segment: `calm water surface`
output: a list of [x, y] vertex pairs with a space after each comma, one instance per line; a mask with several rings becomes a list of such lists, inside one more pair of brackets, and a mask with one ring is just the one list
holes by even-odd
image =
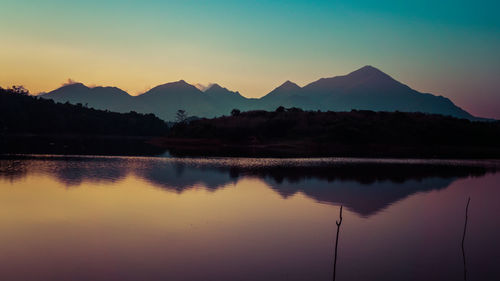
[[496, 173], [500, 163], [491, 161], [358, 160], [354, 159], [192, 159], [45, 156], [0, 160], [0, 280], [332, 280], [334, 245], [339, 207], [344, 206], [343, 221], [340, 231], [336, 280], [464, 280], [464, 266], [461, 246], [467, 198], [471, 198], [464, 248], [468, 280], [500, 280], [500, 173]]

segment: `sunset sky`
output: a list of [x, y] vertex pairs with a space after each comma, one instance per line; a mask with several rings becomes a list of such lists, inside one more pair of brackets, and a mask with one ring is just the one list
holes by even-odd
[[412, 3], [398, 0], [330, 1], [263, 1], [259, 0], [245, 1], [171, 1], [89, 0], [85, 1], [59, 0], [0, 0], [0, 86], [24, 85], [33, 93], [53, 90], [69, 79], [92, 85], [116, 86], [134, 95], [139, 94], [156, 85], [183, 79], [192, 84], [216, 82], [247, 97], [261, 97], [286, 80], [291, 80], [302, 86], [319, 78], [346, 74], [365, 65], [372, 65], [417, 90], [446, 96], [471, 113], [478, 116], [500, 118], [500, 1], [416, 1]]

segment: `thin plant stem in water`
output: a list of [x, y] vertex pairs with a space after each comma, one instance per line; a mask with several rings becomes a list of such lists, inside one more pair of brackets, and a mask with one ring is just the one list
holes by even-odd
[[340, 227], [342, 222], [342, 211], [343, 207], [341, 204], [340, 209], [340, 218], [337, 222], [336, 220], [337, 229], [336, 238], [335, 249], [334, 258], [333, 277], [333, 281], [335, 281], [336, 277], [336, 267], [337, 261], [338, 243]]
[[468, 210], [470, 201], [470, 197], [469, 197], [466, 205], [465, 216], [465, 222], [463, 232], [461, 247], [462, 249], [463, 262], [464, 272], [464, 280], [467, 280], [467, 271], [465, 253], [465, 248], [464, 246], [466, 231], [468, 219]]

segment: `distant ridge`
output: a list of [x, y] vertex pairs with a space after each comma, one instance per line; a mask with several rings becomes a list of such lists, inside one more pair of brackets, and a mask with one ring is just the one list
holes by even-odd
[[231, 91], [217, 84], [212, 84], [204, 88], [200, 85], [192, 85], [183, 80], [159, 85], [138, 96], [131, 96], [124, 91], [114, 87], [97, 87], [91, 88], [79, 83], [69, 84], [41, 96], [61, 102], [78, 103], [99, 109], [105, 109], [121, 112], [135, 111], [143, 113], [152, 113], [167, 121], [174, 121], [177, 110], [182, 109], [192, 116], [205, 117], [214, 117], [228, 114], [232, 109], [236, 108], [243, 111], [260, 109], [267, 110], [273, 110], [280, 106], [301, 108], [306, 110], [339, 111], [362, 110], [416, 112], [439, 114], [472, 120], [484, 120], [473, 116], [453, 103], [447, 98], [427, 93], [421, 93], [397, 81], [387, 74], [372, 66], [365, 66], [346, 75], [320, 79], [302, 87], [290, 81], [285, 82], [260, 99], [253, 99], [244, 97], [238, 92]]
[[87, 105], [96, 109], [107, 110], [119, 112], [128, 112], [134, 109], [133, 102], [134, 98], [124, 91], [116, 87], [88, 87], [81, 83], [74, 83], [65, 85], [51, 92], [41, 95], [44, 98], [52, 99], [63, 103], [68, 102], [72, 104], [76, 104], [80, 103], [83, 105]]

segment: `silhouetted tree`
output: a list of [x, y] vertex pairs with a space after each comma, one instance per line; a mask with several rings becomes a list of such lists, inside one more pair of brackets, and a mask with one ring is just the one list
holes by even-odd
[[276, 112], [280, 113], [285, 112], [285, 108], [283, 106], [279, 106], [276, 110]]
[[176, 114], [176, 119], [177, 123], [186, 123], [186, 122], [188, 118], [187, 114], [185, 110], [178, 110]]
[[[500, 154], [500, 122], [472, 122], [466, 119], [460, 119], [448, 116], [419, 113], [411, 113], [379, 112], [360, 110], [348, 112], [326, 112], [306, 111], [296, 108], [290, 108], [281, 113], [256, 110], [245, 112], [240, 112], [238, 116], [229, 116], [210, 119], [202, 119], [190, 121], [186, 126], [172, 129], [171, 133], [176, 137], [193, 138], [210, 138], [242, 144], [256, 138], [263, 143], [270, 144], [289, 141], [299, 141], [304, 144], [301, 149], [330, 154], [380, 155], [386, 153], [401, 156], [407, 155], [412, 157], [416, 154], [435, 157], [439, 155], [444, 157], [455, 156], [461, 154], [467, 157], [493, 157]], [[378, 148], [367, 151], [367, 144]], [[463, 148], [471, 148], [467, 153]], [[480, 150], [473, 148], [480, 146]]]
[[29, 92], [24, 86], [20, 85], [15, 85], [10, 89], [12, 93], [22, 95], [29, 95]]
[[233, 109], [231, 112], [231, 116], [237, 116], [242, 112], [238, 109]]
[[163, 135], [168, 132], [168, 127], [166, 123], [152, 114], [124, 113], [118, 113], [88, 108], [84, 107], [82, 104], [74, 105], [67, 103], [56, 103], [52, 100], [40, 98], [26, 94], [23, 88], [15, 87], [17, 88], [4, 89], [0, 88], [0, 130], [6, 134], [15, 133], [70, 134], [101, 135], [144, 136]]
[[302, 112], [304, 111], [300, 108], [294, 107], [290, 108], [288, 108], [287, 111], [290, 112]]

